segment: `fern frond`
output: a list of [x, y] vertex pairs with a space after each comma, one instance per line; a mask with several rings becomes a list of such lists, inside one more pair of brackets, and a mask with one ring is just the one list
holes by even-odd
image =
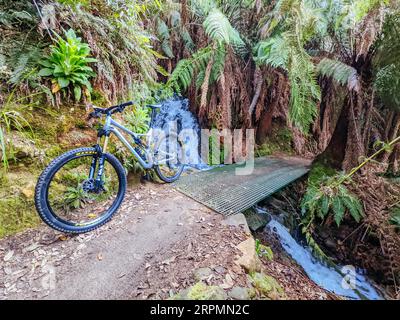
[[342, 202], [342, 198], [340, 197], [333, 197], [332, 202], [332, 210], [334, 218], [334, 219], [338, 227], [339, 227], [344, 217], [345, 212], [345, 208]]
[[323, 58], [320, 62], [317, 67], [317, 72], [322, 75], [326, 77], [331, 77], [340, 84], [349, 88], [349, 90], [360, 91], [360, 86], [359, 77], [356, 69], [340, 61], [327, 58]]
[[191, 58], [187, 59], [183, 59], [179, 61], [176, 67], [172, 73], [167, 83], [167, 86], [171, 87], [180, 92], [181, 89], [186, 90], [192, 81], [195, 71], [200, 71], [205, 69], [210, 58], [212, 51], [211, 47], [205, 47], [193, 54]]
[[191, 52], [195, 49], [195, 45], [193, 40], [188, 31], [184, 26], [182, 29], [182, 31], [181, 36], [183, 41], [186, 48]]
[[163, 51], [168, 58], [174, 58], [173, 50], [172, 50], [169, 40], [164, 40], [161, 45], [161, 47]]
[[157, 24], [157, 33], [159, 37], [163, 40], [169, 39], [170, 38], [170, 34], [169, 29], [165, 22], [161, 19], [158, 19]]
[[224, 69], [225, 64], [226, 52], [225, 46], [219, 46], [214, 54], [213, 59], [214, 59], [210, 77], [210, 84], [211, 84], [219, 80], [220, 76]]
[[214, 0], [191, 0], [190, 2], [190, 6], [193, 13], [198, 16], [203, 17], [207, 16], [212, 9], [216, 7], [216, 4]]
[[267, 39], [269, 40], [259, 42], [256, 48], [257, 51], [256, 62], [269, 65], [275, 68], [279, 67], [287, 70], [289, 57], [290, 48], [285, 40], [281, 36], [278, 36]]
[[9, 79], [9, 83], [15, 85], [19, 83], [24, 79], [27, 74], [29, 74], [34, 67], [37, 66], [38, 62], [41, 57], [41, 51], [38, 47], [34, 47], [27, 51], [20, 54], [15, 64], [15, 67]]
[[243, 47], [244, 43], [239, 34], [237, 30], [233, 28], [227, 17], [217, 8], [212, 9], [203, 23], [203, 26], [207, 35], [214, 41], [220, 44], [234, 45], [238, 47]]

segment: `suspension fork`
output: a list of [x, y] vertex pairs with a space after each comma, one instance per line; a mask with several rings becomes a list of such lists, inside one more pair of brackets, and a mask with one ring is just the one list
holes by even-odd
[[[97, 143], [95, 147], [98, 154], [93, 158], [90, 171], [90, 178], [93, 179], [95, 178], [95, 182], [96, 186], [98, 187], [102, 186], [103, 180], [102, 178], [104, 169], [105, 158], [105, 154], [107, 150], [110, 134], [109, 128], [110, 124], [111, 117], [107, 116], [105, 127], [98, 132]], [[105, 136], [103, 148], [100, 147], [101, 139], [102, 136]], [[98, 161], [98, 165], [97, 176], [95, 177], [95, 172], [97, 163]]]

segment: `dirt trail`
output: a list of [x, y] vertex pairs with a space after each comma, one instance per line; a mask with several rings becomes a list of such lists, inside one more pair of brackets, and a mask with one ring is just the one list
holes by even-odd
[[[0, 299], [142, 299], [167, 298], [175, 294], [199, 281], [195, 270], [207, 271], [206, 279], [202, 278], [207, 284], [220, 286], [228, 293], [234, 286], [247, 287], [251, 286], [244, 270], [234, 262], [242, 253], [235, 247], [250, 236], [243, 225], [227, 225], [223, 216], [182, 195], [167, 185], [148, 183], [129, 190], [121, 208], [112, 221], [96, 231], [78, 236], [67, 237], [44, 226], [4, 239], [0, 241]], [[326, 298], [324, 291], [305, 281], [305, 295], [299, 292], [289, 298]], [[281, 274], [282, 270], [276, 271]]]
[[122, 298], [130, 296], [135, 284], [139, 282], [147, 263], [156, 255], [161, 259], [173, 244], [184, 238], [201, 218], [212, 214], [210, 210], [193, 201], [188, 201], [181, 195], [169, 187], [160, 185], [151, 184], [129, 191], [119, 212], [111, 222], [98, 230], [90, 233], [65, 239], [64, 235], [54, 232], [45, 226], [1, 241], [0, 245], [1, 277], [4, 290], [0, 290], [0, 298], [18, 299], [31, 298], [72, 299], [99, 299]]

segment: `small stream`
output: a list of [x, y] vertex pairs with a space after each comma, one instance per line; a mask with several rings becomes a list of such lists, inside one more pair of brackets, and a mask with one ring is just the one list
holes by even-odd
[[[311, 280], [319, 286], [328, 291], [346, 298], [358, 300], [362, 299], [375, 300], [379, 300], [384, 299], [370, 283], [368, 279], [363, 275], [354, 266], [342, 266], [330, 267], [316, 259], [308, 247], [302, 245], [294, 239], [287, 228], [272, 216], [271, 220], [265, 227], [264, 232], [272, 233], [276, 235], [285, 251], [297, 264], [301, 266], [304, 271]], [[257, 212], [270, 215], [268, 212], [259, 207], [256, 207]]]

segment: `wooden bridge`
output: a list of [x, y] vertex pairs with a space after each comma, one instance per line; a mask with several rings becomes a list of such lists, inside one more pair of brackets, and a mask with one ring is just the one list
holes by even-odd
[[310, 161], [293, 157], [261, 157], [254, 160], [254, 169], [250, 174], [244, 175], [237, 174], [245, 166], [239, 164], [220, 166], [207, 171], [202, 171], [182, 176], [175, 184], [176, 189], [195, 200], [224, 215], [228, 215], [241, 212], [253, 206], [262, 200], [275, 193], [291, 183], [305, 175], [309, 170]]

